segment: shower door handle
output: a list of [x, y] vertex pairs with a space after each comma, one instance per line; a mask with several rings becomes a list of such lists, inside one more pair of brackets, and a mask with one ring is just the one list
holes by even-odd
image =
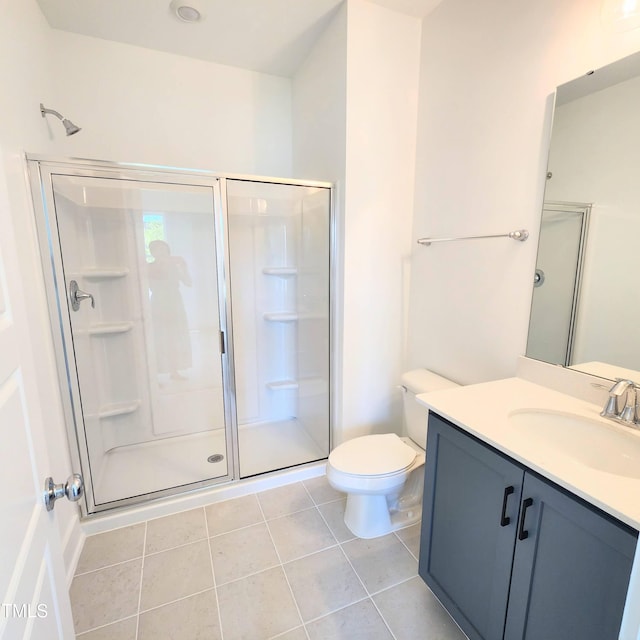
[[69, 287], [69, 292], [72, 309], [75, 311], [79, 310], [81, 301], [86, 299], [90, 299], [92, 308], [95, 308], [95, 301], [93, 295], [89, 293], [82, 291], [75, 280], [71, 280]]

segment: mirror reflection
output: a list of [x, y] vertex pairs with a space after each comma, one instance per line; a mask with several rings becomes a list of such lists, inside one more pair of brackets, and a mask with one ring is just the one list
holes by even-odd
[[636, 279], [640, 272], [640, 132], [640, 54], [635, 54], [558, 88], [555, 108], [527, 349], [527, 356], [609, 378], [634, 375], [640, 370], [640, 341], [636, 334], [640, 324], [640, 295]]

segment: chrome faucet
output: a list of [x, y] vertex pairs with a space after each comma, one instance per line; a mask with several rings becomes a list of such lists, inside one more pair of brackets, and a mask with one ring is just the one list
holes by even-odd
[[637, 393], [638, 385], [629, 379], [617, 378], [615, 382], [609, 391], [609, 396], [604, 408], [600, 414], [603, 417], [611, 419], [624, 424], [635, 426], [640, 426], [640, 416], [638, 410], [638, 395]]

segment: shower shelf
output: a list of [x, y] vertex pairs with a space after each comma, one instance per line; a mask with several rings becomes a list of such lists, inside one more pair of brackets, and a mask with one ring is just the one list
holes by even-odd
[[139, 400], [129, 403], [118, 403], [104, 406], [99, 408], [98, 415], [100, 419], [110, 418], [129, 414], [133, 413], [139, 409], [141, 404]]
[[297, 275], [298, 271], [296, 267], [265, 267], [261, 270], [265, 275], [282, 276], [292, 276]]
[[92, 336], [97, 336], [117, 334], [129, 332], [134, 326], [133, 322], [123, 322], [119, 323], [108, 323], [90, 326], [86, 333]]
[[318, 313], [307, 313], [285, 312], [268, 312], [263, 314], [264, 320], [272, 322], [294, 322], [300, 320], [326, 320], [327, 318], [326, 314]]
[[129, 274], [129, 268], [111, 268], [109, 269], [85, 269], [81, 271], [81, 276], [89, 280], [103, 280], [120, 278]]
[[264, 320], [272, 322], [293, 322], [297, 321], [300, 317], [298, 313], [290, 312], [269, 312], [264, 314]]
[[299, 386], [298, 382], [294, 380], [282, 380], [270, 382], [266, 384], [267, 388], [275, 391], [284, 390], [298, 390]]

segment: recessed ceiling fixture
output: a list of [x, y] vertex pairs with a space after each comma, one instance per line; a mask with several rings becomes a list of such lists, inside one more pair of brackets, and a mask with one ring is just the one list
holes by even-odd
[[170, 9], [181, 22], [194, 23], [201, 21], [203, 18], [203, 14], [200, 8], [198, 8], [194, 2], [189, 0], [172, 0], [170, 4]]

